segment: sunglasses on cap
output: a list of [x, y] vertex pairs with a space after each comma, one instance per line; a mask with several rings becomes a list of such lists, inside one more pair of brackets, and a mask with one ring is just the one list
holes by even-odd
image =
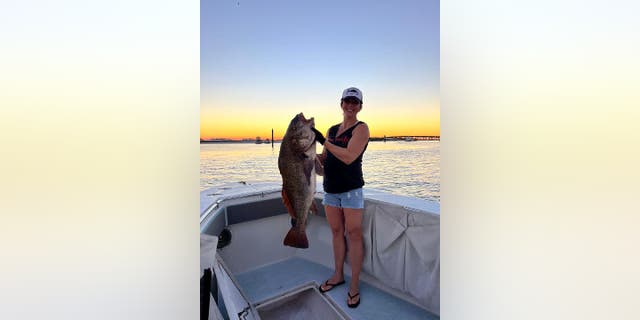
[[342, 102], [350, 104], [360, 104], [360, 100], [354, 97], [348, 97], [343, 99], [342, 98]]

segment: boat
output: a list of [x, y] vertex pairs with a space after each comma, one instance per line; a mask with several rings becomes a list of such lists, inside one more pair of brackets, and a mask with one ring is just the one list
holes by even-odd
[[356, 308], [348, 308], [346, 304], [349, 277], [351, 273], [347, 256], [344, 272], [347, 285], [338, 286], [323, 294], [317, 287], [333, 274], [332, 235], [321, 204], [323, 195], [321, 183], [317, 184], [315, 199], [319, 215], [311, 215], [306, 231], [309, 239], [309, 249], [300, 249], [284, 246], [283, 239], [290, 226], [290, 217], [282, 203], [280, 183], [266, 182], [257, 183], [239, 182], [202, 190], [200, 196], [201, 290], [201, 314], [210, 319], [439, 319], [440, 301], [440, 265], [439, 242], [440, 208], [439, 203], [411, 197], [401, 196], [369, 188], [364, 188], [365, 204], [363, 223], [364, 260], [360, 278], [361, 304]]

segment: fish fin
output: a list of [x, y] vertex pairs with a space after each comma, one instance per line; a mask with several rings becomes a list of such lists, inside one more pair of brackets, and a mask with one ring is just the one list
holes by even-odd
[[282, 190], [282, 197], [284, 204], [287, 209], [288, 212], [293, 219], [296, 219], [295, 212], [284, 188]]
[[313, 199], [310, 209], [313, 213], [317, 215], [318, 214], [318, 210], [316, 205], [316, 201], [314, 200]]
[[292, 227], [288, 232], [283, 242], [284, 246], [289, 246], [297, 248], [301, 248], [305, 249], [309, 247], [308, 239], [305, 231], [298, 228]]
[[304, 162], [304, 173], [307, 180], [307, 184], [310, 185], [311, 183], [311, 178], [312, 172], [315, 166], [315, 160], [314, 160], [309, 159]]

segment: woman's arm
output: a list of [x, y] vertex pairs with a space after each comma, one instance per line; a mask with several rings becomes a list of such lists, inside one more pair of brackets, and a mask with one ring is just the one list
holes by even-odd
[[367, 124], [363, 124], [358, 126], [353, 130], [353, 134], [346, 148], [340, 147], [333, 144], [328, 141], [324, 142], [324, 149], [329, 151], [339, 159], [343, 162], [348, 165], [355, 161], [358, 157], [363, 151], [365, 147], [368, 142], [370, 134]]

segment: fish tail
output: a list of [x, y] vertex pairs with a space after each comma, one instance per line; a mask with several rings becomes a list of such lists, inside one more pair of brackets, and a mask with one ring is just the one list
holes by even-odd
[[284, 239], [284, 245], [293, 247], [298, 248], [303, 248], [305, 249], [309, 247], [308, 240], [307, 236], [305, 231], [294, 227], [292, 227], [289, 231]]

